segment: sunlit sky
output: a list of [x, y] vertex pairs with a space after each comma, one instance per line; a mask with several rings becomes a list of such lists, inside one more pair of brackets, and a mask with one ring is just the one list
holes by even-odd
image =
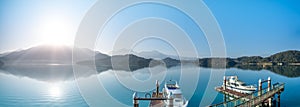
[[46, 44], [55, 45], [72, 45], [73, 43], [77, 28], [79, 25], [82, 18], [87, 10], [91, 7], [95, 0], [1, 0], [0, 3], [1, 14], [0, 17], [0, 33], [1, 37], [0, 44], [0, 51], [10, 51], [18, 49], [31, 47], [33, 46]]
[[[278, 0], [274, 1], [266, 0], [251, 0], [247, 1], [225, 0], [206, 0], [204, 1], [216, 18], [223, 33], [226, 45], [227, 55], [231, 57], [236, 57], [246, 55], [258, 55], [267, 56], [281, 51], [293, 49], [300, 50], [300, 5], [300, 1], [296, 0]], [[62, 45], [72, 45], [78, 27], [85, 14], [88, 10], [97, 0], [0, 0], [0, 52], [10, 51], [43, 44]], [[162, 49], [158, 49], [161, 47], [154, 47], [158, 50], [164, 51], [166, 46], [162, 46]], [[204, 49], [205, 52], [198, 52], [200, 53], [204, 53], [204, 56], [208, 55], [209, 51]], [[145, 43], [144, 47], [150, 44], [149, 43]], [[193, 36], [200, 36], [198, 35], [190, 35]]]

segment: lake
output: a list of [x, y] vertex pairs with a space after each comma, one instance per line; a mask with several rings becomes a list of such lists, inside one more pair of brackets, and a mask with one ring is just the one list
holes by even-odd
[[[85, 75], [76, 79], [80, 82], [76, 82], [72, 77], [72, 69], [66, 69], [66, 67], [54, 66], [56, 67], [51, 67], [35, 69], [34, 66], [31, 71], [30, 68], [22, 69], [23, 68], [15, 69], [4, 69], [0, 70], [0, 107], [19, 107], [46, 106], [57, 107], [55, 106], [72, 107], [100, 106], [132, 106], [132, 94], [138, 91], [138, 95], [142, 97], [148, 92], [152, 92], [155, 87], [155, 80], [159, 79], [162, 87], [164, 82], [170, 80], [170, 79], [179, 81], [183, 94], [189, 101], [189, 107], [202, 106], [206, 106], [211, 103], [215, 104], [223, 101], [223, 95], [214, 90], [213, 88], [222, 84], [222, 75], [237, 75], [239, 79], [249, 84], [257, 84], [259, 79], [266, 79], [271, 76], [272, 83], [279, 82], [285, 83], [285, 89], [281, 96], [281, 106], [300, 106], [300, 93], [296, 92], [300, 89], [300, 77], [289, 77], [266, 70], [255, 71], [253, 70], [243, 70], [235, 68], [232, 68], [224, 70], [220, 69], [202, 68], [194, 66], [179, 66], [168, 68], [161, 67], [159, 66], [151, 68], [145, 68], [130, 72], [128, 71], [119, 71], [109, 70], [101, 72], [95, 75]], [[42, 72], [49, 72], [46, 74], [53, 78], [44, 79], [38, 78], [37, 74], [42, 75]], [[139, 106], [148, 106], [148, 101], [141, 101]], [[97, 81], [91, 85], [92, 78], [97, 78]], [[55, 74], [51, 74], [51, 70], [55, 70]], [[82, 81], [88, 82], [90, 83], [84, 85]], [[52, 79], [56, 77], [60, 77], [55, 81]], [[58, 74], [59, 72], [63, 72], [63, 76]], [[98, 85], [104, 89], [97, 88]], [[62, 77], [68, 78], [63, 80]]]

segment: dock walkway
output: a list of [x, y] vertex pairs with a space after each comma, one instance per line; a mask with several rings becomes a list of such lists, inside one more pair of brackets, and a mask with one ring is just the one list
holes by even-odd
[[[150, 107], [163, 107], [164, 106], [164, 102], [163, 101], [165, 100], [151, 100], [150, 103]], [[158, 94], [158, 96], [156, 96], [156, 92], [153, 92], [152, 97], [163, 98], [163, 94], [161, 93]]]

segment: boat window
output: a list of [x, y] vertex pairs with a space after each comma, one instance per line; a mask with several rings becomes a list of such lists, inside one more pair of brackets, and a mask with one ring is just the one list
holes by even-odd
[[182, 98], [182, 95], [180, 94], [173, 94], [173, 97], [176, 98]]
[[177, 99], [176, 98], [175, 102], [181, 102], [181, 100]]
[[167, 85], [168, 89], [177, 89], [179, 88], [174, 85], [170, 84]]

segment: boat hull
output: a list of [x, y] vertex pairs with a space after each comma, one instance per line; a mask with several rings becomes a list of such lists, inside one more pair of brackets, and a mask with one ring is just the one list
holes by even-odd
[[238, 87], [226, 86], [226, 88], [234, 91], [242, 93], [249, 94], [253, 93], [255, 90], [251, 90], [239, 88]]

